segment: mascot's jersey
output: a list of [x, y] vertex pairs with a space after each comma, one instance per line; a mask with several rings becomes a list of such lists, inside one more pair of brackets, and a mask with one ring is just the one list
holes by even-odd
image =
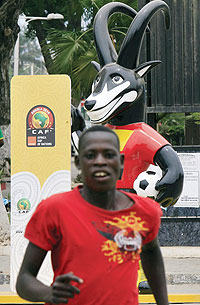
[[122, 174], [120, 178], [117, 182], [117, 188], [128, 189], [133, 189], [133, 185], [134, 181], [140, 173], [146, 170], [150, 164], [154, 164], [154, 158], [157, 151], [162, 147], [169, 144], [169, 142], [150, 126], [142, 122], [128, 125], [120, 126], [116, 126], [108, 124], [106, 126], [114, 130], [118, 136], [120, 141], [120, 150], [125, 156], [124, 165], [124, 169]]

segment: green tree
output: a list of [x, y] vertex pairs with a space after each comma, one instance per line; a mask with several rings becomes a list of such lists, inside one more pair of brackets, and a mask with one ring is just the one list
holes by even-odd
[[10, 0], [8, 1], [4, 0], [0, 2], [0, 21], [1, 19], [0, 26], [0, 125], [4, 124], [8, 124], [10, 120], [9, 114], [10, 104], [10, 96], [9, 69], [10, 61], [13, 54], [14, 47], [17, 37], [19, 31], [19, 27], [17, 23], [18, 21], [18, 17], [22, 10], [25, 0]]
[[184, 144], [183, 142], [184, 138], [185, 122], [185, 114], [183, 113], [160, 113], [162, 114], [157, 114], [157, 129], [160, 134], [164, 137], [173, 145], [179, 145]]
[[68, 27], [70, 31], [77, 31], [81, 26], [81, 17], [83, 13], [83, 9], [80, 5], [80, 1], [68, 0], [70, 1], [59, 0], [61, 1], [53, 0], [39, 0], [35, 1], [27, 0], [24, 8], [24, 12], [26, 16], [32, 16], [45, 17], [51, 13], [59, 13], [64, 16], [64, 20], [51, 20], [47, 21], [43, 20], [37, 20], [29, 23], [28, 28], [28, 33], [29, 37], [33, 37], [37, 36], [41, 47], [42, 54], [43, 54], [47, 69], [49, 73], [54, 73], [52, 66], [52, 59], [51, 52], [44, 52], [44, 48], [49, 44], [49, 40], [47, 39], [48, 31], [51, 29], [64, 30]]
[[173, 145], [199, 145], [200, 143], [200, 113], [194, 112], [196, 113], [158, 113], [157, 116], [157, 131], [164, 137]]

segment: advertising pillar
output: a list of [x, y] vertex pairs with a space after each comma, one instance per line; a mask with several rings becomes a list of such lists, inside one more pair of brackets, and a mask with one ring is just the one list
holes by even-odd
[[[71, 189], [71, 123], [70, 86], [70, 78], [66, 75], [36, 75], [32, 76], [14, 76], [11, 82], [11, 255], [10, 259], [11, 275], [11, 288], [14, 292], [16, 279], [28, 241], [24, 237], [24, 233], [26, 225], [38, 204], [42, 200], [56, 193], [66, 191]], [[48, 254], [39, 274], [39, 279], [48, 285], [51, 281], [52, 273]]]

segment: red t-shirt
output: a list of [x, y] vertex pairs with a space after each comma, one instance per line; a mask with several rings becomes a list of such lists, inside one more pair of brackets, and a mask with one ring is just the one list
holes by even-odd
[[25, 233], [25, 237], [34, 244], [45, 250], [51, 250], [52, 263], [54, 274], [54, 278], [58, 275], [64, 274], [73, 271], [78, 276], [84, 280], [84, 284], [79, 284], [75, 283], [81, 290], [80, 294], [69, 300], [68, 304], [91, 305], [133, 305], [138, 304], [138, 289], [136, 285], [139, 255], [142, 245], [151, 241], [157, 236], [160, 224], [160, 217], [162, 213], [159, 204], [147, 198], [141, 198], [134, 194], [125, 193], [135, 202], [130, 208], [118, 211], [110, 211], [99, 208], [85, 201], [80, 194], [79, 187], [69, 192], [54, 195], [40, 203], [28, 224]]
[[114, 130], [117, 134], [120, 140], [120, 150], [125, 156], [123, 173], [121, 177], [117, 182], [117, 188], [126, 189], [133, 189], [133, 184], [138, 175], [149, 167], [150, 164], [154, 164], [154, 158], [157, 151], [162, 147], [170, 143], [158, 133], [158, 132], [148, 125], [142, 122], [121, 126], [116, 126], [108, 124], [106, 126]]

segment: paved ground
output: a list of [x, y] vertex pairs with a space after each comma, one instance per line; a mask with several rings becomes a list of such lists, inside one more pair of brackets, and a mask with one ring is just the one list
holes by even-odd
[[[169, 294], [200, 294], [200, 247], [195, 247], [195, 252], [193, 247], [191, 247], [191, 252], [197, 257], [171, 257], [169, 256], [165, 257], [166, 254], [167, 256], [170, 248], [161, 248], [163, 253], [166, 273], [168, 285], [168, 290]], [[1, 246], [0, 251], [0, 292], [6, 292], [10, 291], [9, 283], [10, 273], [10, 263], [9, 248], [7, 251], [3, 251]], [[176, 247], [176, 255], [181, 255], [180, 253], [184, 252], [184, 247]]]

